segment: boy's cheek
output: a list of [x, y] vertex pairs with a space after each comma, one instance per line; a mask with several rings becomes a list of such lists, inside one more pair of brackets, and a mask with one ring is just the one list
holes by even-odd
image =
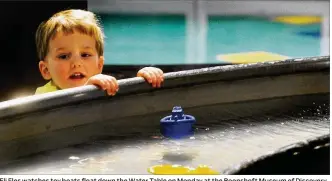
[[69, 70], [66, 66], [60, 65], [56, 65], [58, 66], [54, 67], [54, 74], [57, 74], [53, 76], [61, 77], [65, 77], [69, 76], [67, 75], [69, 71]]
[[87, 70], [87, 74], [88, 73], [93, 75], [90, 76], [100, 74], [102, 73], [102, 68], [104, 67], [99, 64], [96, 64], [96, 62], [92, 62], [92, 61], [90, 62], [86, 62], [84, 65], [85, 70]]

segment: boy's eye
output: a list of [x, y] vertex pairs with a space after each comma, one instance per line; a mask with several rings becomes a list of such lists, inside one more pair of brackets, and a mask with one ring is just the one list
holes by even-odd
[[69, 57], [69, 55], [65, 54], [61, 54], [63, 55], [59, 55], [58, 58], [61, 59], [68, 59]]
[[84, 53], [80, 56], [84, 57], [88, 57], [91, 56], [91, 55], [87, 53]]

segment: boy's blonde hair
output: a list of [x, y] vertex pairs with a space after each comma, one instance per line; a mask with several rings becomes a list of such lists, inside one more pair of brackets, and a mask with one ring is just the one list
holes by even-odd
[[63, 32], [61, 33], [69, 34], [74, 32], [74, 30], [92, 37], [96, 40], [96, 48], [99, 56], [103, 56], [104, 46], [104, 34], [101, 26], [95, 14], [91, 12], [83, 10], [77, 10], [74, 9], [70, 10], [65, 10], [57, 13], [53, 15], [50, 19], [45, 22], [41, 23], [37, 29], [36, 34], [36, 40], [37, 52], [39, 60], [44, 60], [48, 52], [50, 39], [55, 37], [58, 32]]

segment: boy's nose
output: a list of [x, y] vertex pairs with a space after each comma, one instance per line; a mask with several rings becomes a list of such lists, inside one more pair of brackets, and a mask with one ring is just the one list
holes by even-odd
[[81, 67], [82, 65], [82, 61], [80, 57], [74, 56], [72, 60], [71, 66], [73, 67], [71, 68]]

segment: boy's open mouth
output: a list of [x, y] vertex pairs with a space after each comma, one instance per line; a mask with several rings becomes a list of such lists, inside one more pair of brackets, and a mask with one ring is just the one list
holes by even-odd
[[69, 78], [72, 79], [81, 79], [85, 77], [85, 75], [81, 73], [73, 73], [72, 76], [71, 74]]

